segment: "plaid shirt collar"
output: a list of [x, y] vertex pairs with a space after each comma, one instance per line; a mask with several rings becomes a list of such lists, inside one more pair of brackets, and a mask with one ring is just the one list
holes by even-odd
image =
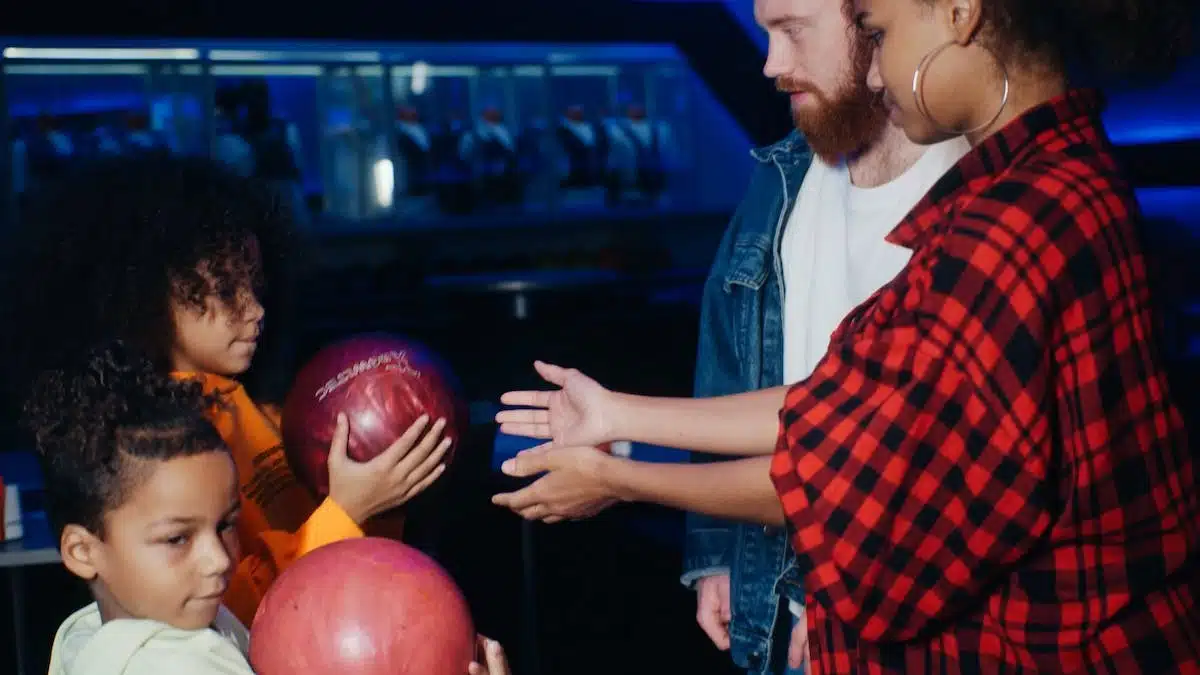
[[983, 141], [969, 152], [934, 185], [926, 195], [887, 237], [888, 242], [913, 250], [918, 249], [928, 236], [936, 231], [935, 227], [951, 221], [946, 216], [961, 198], [976, 194], [995, 181], [1025, 153], [1038, 147], [1040, 138], [1047, 133], [1062, 133], [1062, 129], [1072, 129], [1074, 133], [1068, 136], [1093, 135], [1101, 127], [1098, 118], [1104, 102], [1100, 92], [1092, 89], [1075, 89], [1031, 109]]

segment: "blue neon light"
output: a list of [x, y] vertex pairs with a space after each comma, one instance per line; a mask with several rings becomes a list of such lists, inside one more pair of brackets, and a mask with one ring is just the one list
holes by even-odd
[[1156, 219], [1171, 219], [1200, 228], [1200, 186], [1195, 187], [1175, 187], [1145, 188], [1135, 191], [1145, 217]]
[[[599, 44], [459, 43], [437, 44], [401, 43], [364, 43], [347, 41], [131, 40], [77, 39], [65, 40], [9, 38], [0, 37], [0, 46], [32, 47], [194, 49], [207, 56], [214, 49], [262, 55], [262, 62], [287, 62], [290, 57], [311, 59], [313, 54], [326, 54], [334, 62], [338, 54], [374, 52], [384, 63], [410, 63], [421, 60], [436, 64], [548, 64], [584, 63], [619, 64], [679, 62], [683, 61], [674, 46], [661, 44]], [[1186, 63], [1174, 77], [1159, 87], [1108, 91], [1109, 107], [1104, 117], [1113, 140], [1120, 144], [1146, 144], [1200, 139], [1200, 56]], [[12, 77], [8, 94], [11, 115], [24, 118], [44, 111], [55, 115], [131, 108], [146, 105], [143, 98], [129, 90], [142, 88], [140, 77], [89, 77], [84, 86], [77, 77]], [[727, 5], [753, 38], [762, 32], [748, 23], [754, 21], [746, 3]], [[21, 78], [26, 78], [21, 86], [13, 86]]]

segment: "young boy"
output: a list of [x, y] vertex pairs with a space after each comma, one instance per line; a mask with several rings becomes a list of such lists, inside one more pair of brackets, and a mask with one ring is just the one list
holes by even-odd
[[[67, 618], [57, 632], [51, 654], [50, 675], [254, 675], [246, 657], [250, 640], [246, 627], [221, 604], [239, 558], [237, 524], [241, 508], [235, 464], [228, 448], [204, 414], [213, 403], [197, 382], [166, 377], [118, 343], [90, 351], [82, 362], [40, 375], [24, 409], [23, 421], [33, 434], [43, 464], [50, 515], [58, 534], [64, 567], [88, 583], [95, 601]], [[509, 675], [506, 659], [499, 643], [480, 637], [483, 662], [470, 664], [469, 675]]]
[[248, 630], [222, 606], [221, 599], [229, 585], [240, 552], [236, 528], [240, 507], [237, 476], [230, 451], [204, 415], [207, 402], [199, 384], [168, 379], [117, 345], [91, 352], [84, 363], [41, 375], [25, 408], [24, 423], [33, 433], [43, 464], [50, 517], [58, 535], [63, 563], [69, 571], [87, 582], [95, 601], [65, 620], [55, 637], [49, 675], [66, 675], [253, 674], [246, 659]]

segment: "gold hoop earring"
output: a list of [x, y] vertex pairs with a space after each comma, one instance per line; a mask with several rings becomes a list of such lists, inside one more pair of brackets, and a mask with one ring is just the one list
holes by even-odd
[[1010, 85], [1009, 76], [1004, 65], [992, 52], [982, 47], [995, 61], [1003, 77], [1003, 92], [999, 107], [995, 114], [987, 121], [973, 128], [961, 131], [943, 127], [933, 118], [928, 109], [923, 90], [923, 80], [929, 66], [935, 58], [952, 45], [958, 44], [956, 41], [949, 41], [933, 49], [922, 58], [915, 71], [912, 82], [912, 93], [917, 110], [935, 129], [943, 133], [961, 135], [969, 134], [988, 128], [998, 120], [1006, 108], [1010, 93]]

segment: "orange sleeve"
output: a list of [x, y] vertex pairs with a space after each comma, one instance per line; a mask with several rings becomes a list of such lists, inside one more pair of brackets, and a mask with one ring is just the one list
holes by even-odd
[[258, 405], [260, 409], [267, 418], [277, 427], [282, 427], [282, 408], [278, 405], [267, 403]]
[[363, 536], [363, 531], [333, 500], [326, 499], [295, 533], [276, 530], [260, 531], [252, 541], [243, 543], [243, 554], [224, 597], [225, 604], [245, 625], [251, 626], [258, 605], [273, 581], [296, 559], [321, 546], [341, 540]]
[[220, 394], [221, 403], [210, 411], [210, 419], [231, 450], [240, 483], [242, 510], [238, 525], [239, 539], [243, 554], [225, 597], [226, 604], [239, 619], [250, 626], [259, 601], [271, 583], [295, 559], [323, 545], [340, 540], [364, 536], [363, 530], [332, 500], [326, 499], [319, 505], [307, 488], [300, 484], [288, 466], [277, 421], [253, 402], [239, 383], [211, 375], [177, 374], [181, 377], [196, 377], [202, 381], [207, 392]]

